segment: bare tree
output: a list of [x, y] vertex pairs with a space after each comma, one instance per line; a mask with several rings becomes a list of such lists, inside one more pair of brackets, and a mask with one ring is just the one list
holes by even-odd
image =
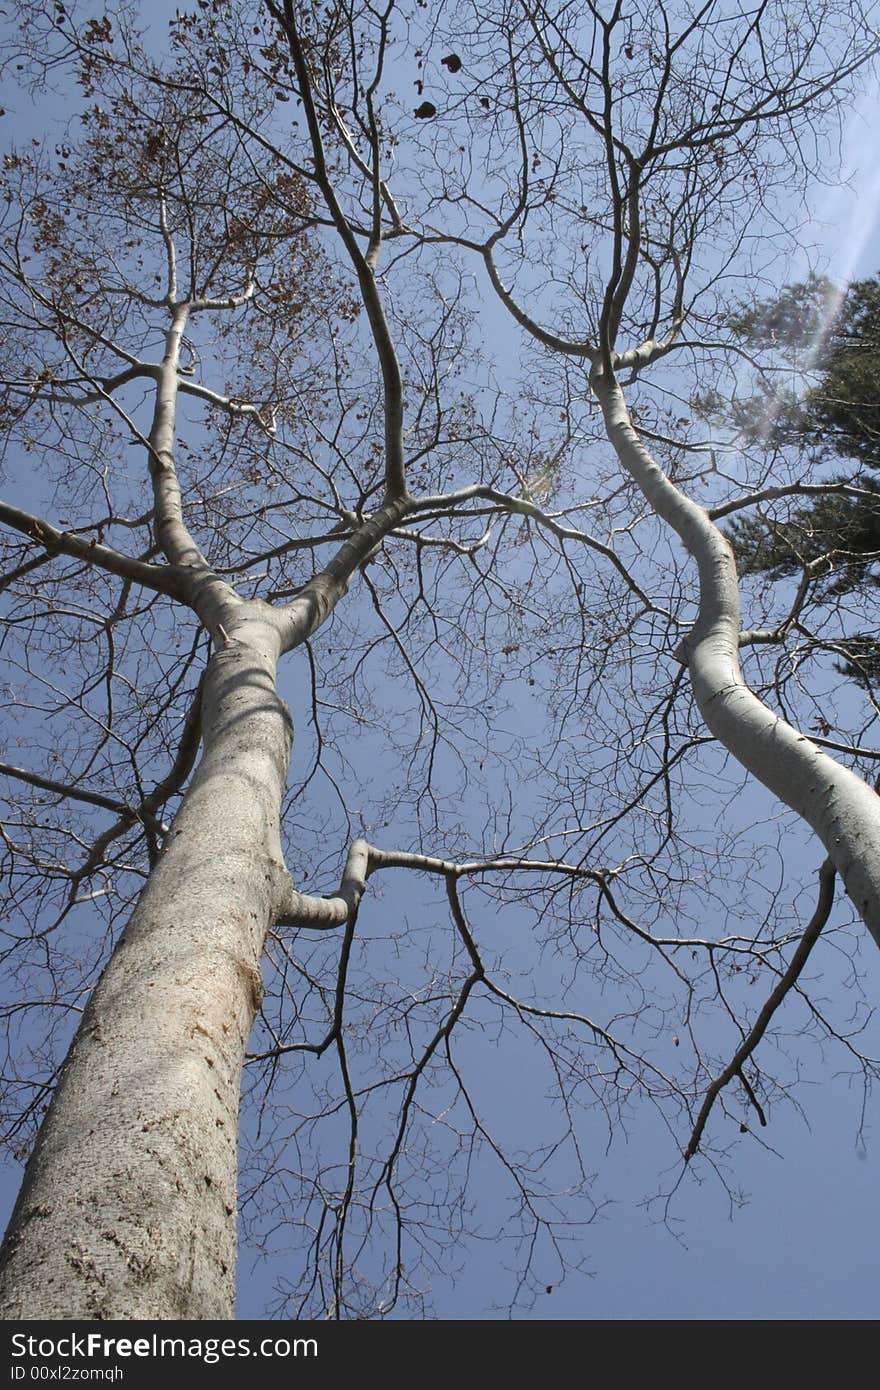
[[[545, 1247], [564, 1272], [567, 1228], [592, 1214], [577, 1112], [593, 1105], [614, 1133], [638, 1101], [658, 1108], [685, 1165], [707, 1152], [713, 1108], [762, 1124], [792, 1077], [758, 1051], [782, 1005], [806, 999], [808, 1033], [836, 1041], [866, 1080], [876, 1067], [858, 1048], [862, 1014], [835, 1016], [805, 992], [802, 970], [822, 931], [857, 950], [846, 912], [831, 916], [835, 872], [875, 939], [880, 931], [880, 802], [855, 770], [873, 756], [863, 734], [826, 739], [837, 760], [799, 732], [784, 675], [794, 616], [743, 633], [733, 553], [717, 522], [750, 506], [804, 494], [791, 460], [699, 440], [691, 398], [722, 387], [743, 353], [725, 326], [729, 289], [771, 259], [774, 192], [808, 187], [842, 98], [877, 51], [869, 14], [832, 0], [791, 19], [783, 5], [621, 6], [337, 6], [325, 12], [270, 0], [264, 7], [217, 3], [172, 21], [170, 54], [157, 59], [128, 14], [26, 13], [8, 60], [43, 87], [74, 75], [84, 98], [79, 128], [6, 156], [3, 379], [10, 500], [3, 503], [9, 709], [27, 751], [0, 767], [13, 801], [3, 830], [9, 906], [2, 947], [15, 987], [6, 1010], [5, 1131], [29, 1164], [2, 1255], [3, 1315], [224, 1318], [233, 1310], [241, 1069], [254, 1148], [240, 1180], [243, 1221], [256, 1230], [287, 1221], [297, 1250], [278, 1310], [379, 1317], [420, 1291], [462, 1237], [471, 1167], [494, 1162], [516, 1203], [506, 1231], [522, 1258], [514, 1302], [534, 1298]], [[723, 798], [735, 767], [752, 772], [820, 837], [828, 856], [807, 925], [761, 863], [775, 843], [705, 842], [700, 797]], [[537, 1051], [558, 1096], [560, 1120], [517, 1157], [471, 1076], [473, 1047], [509, 1029]], [[482, 340], [500, 322], [488, 300], [522, 330], [530, 358], [520, 387], [505, 386]], [[780, 652], [775, 673], [744, 680], [740, 648]], [[377, 874], [429, 885], [371, 906]], [[288, 792], [292, 721], [277, 682], [288, 656], [298, 745]], [[710, 1009], [723, 1018], [723, 1042], [701, 1028]]]

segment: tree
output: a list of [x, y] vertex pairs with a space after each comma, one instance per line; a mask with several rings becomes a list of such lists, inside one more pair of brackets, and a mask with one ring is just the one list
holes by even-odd
[[[10, 712], [29, 747], [28, 765], [2, 765], [17, 802], [6, 827], [7, 954], [16, 983], [5, 1106], [21, 1148], [42, 1118], [3, 1251], [4, 1315], [222, 1317], [232, 1313], [239, 1092], [245, 1060], [258, 1140], [243, 1205], [274, 1224], [284, 1206], [300, 1253], [282, 1308], [376, 1317], [420, 1296], [425, 1274], [459, 1243], [470, 1164], [489, 1156], [513, 1191], [523, 1264], [516, 1297], [535, 1297], [541, 1240], [566, 1268], [565, 1227], [589, 1199], [574, 1110], [591, 1102], [614, 1128], [640, 1098], [664, 1115], [687, 1162], [711, 1147], [710, 1116], [733, 1082], [760, 1123], [789, 1078], [755, 1053], [824, 929], [847, 941], [845, 912], [828, 928], [836, 872], [872, 935], [880, 939], [880, 805], [848, 740], [845, 763], [825, 755], [743, 680], [737, 575], [719, 520], [767, 498], [767, 479], [728, 474], [688, 432], [677, 378], [688, 363], [705, 389], [737, 349], [715, 336], [732, 267], [748, 275], [748, 238], [776, 189], [812, 178], [822, 125], [877, 51], [869, 14], [831, 0], [792, 23], [783, 6], [498, 7], [247, 6], [217, 2], [171, 21], [171, 55], [156, 59], [126, 10], [96, 17], [26, 11], [9, 60], [44, 87], [73, 71], [82, 94], [81, 131], [6, 156], [4, 367], [8, 462], [39, 461], [4, 505]], [[727, 900], [705, 885], [728, 847], [704, 844], [694, 778], [721, 786], [726, 755], [756, 776], [821, 838], [828, 855], [808, 925], [760, 874], [760, 848]], [[549, 1066], [563, 1129], [514, 1159], [468, 1076], [468, 1047], [515, 1027]], [[485, 358], [485, 289], [530, 346], [523, 387], [506, 391]], [[427, 882], [427, 898], [392, 930], [369, 902], [393, 869]], [[276, 679], [282, 656], [296, 663], [294, 723], [311, 747], [284, 799], [293, 727]], [[811, 999], [810, 1028], [840, 1041], [866, 1079], [874, 1073], [850, 1029]], [[553, 1187], [562, 1146], [581, 1173], [563, 1209]], [[710, 1003], [733, 1024], [719, 1040], [699, 1028]], [[718, 931], [702, 929], [707, 897], [721, 907]], [[63, 1068], [54, 1059], [83, 1010]], [[409, 81], [421, 106], [392, 95]], [[766, 981], [758, 1009], [744, 985]], [[319, 776], [339, 797], [313, 795]]]
[[[823, 605], [862, 590], [867, 601], [877, 581], [874, 570], [880, 542], [874, 471], [878, 465], [877, 401], [880, 396], [880, 357], [877, 350], [878, 284], [876, 277], [852, 282], [844, 291], [825, 278], [814, 277], [737, 316], [733, 325], [747, 342], [780, 352], [795, 373], [806, 374], [811, 383], [805, 390], [768, 388], [769, 398], [751, 402], [748, 412], [736, 411], [740, 425], [754, 435], [754, 419], [766, 421], [757, 434], [766, 436], [767, 447], [799, 449], [803, 471], [813, 473], [827, 461], [847, 460], [868, 471], [833, 476], [838, 491], [827, 490], [782, 518], [762, 512], [735, 523], [730, 531], [743, 574], [766, 574], [773, 580], [797, 578], [800, 586], [796, 617], [806, 632], [805, 606], [811, 598]], [[837, 640], [845, 672], [867, 685], [876, 680], [880, 650], [871, 631], [853, 632], [850, 625]]]

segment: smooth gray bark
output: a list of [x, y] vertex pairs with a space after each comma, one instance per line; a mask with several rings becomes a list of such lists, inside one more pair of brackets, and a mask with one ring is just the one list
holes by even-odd
[[739, 661], [740, 611], [738, 581], [732, 548], [705, 510], [682, 493], [664, 473], [637, 436], [620, 385], [595, 372], [593, 382], [609, 436], [622, 466], [637, 484], [658, 516], [673, 528], [696, 563], [701, 587], [698, 620], [682, 645], [681, 656], [687, 662], [698, 707], [709, 729], [739, 762], [811, 826], [824, 845], [855, 907], [880, 946], [880, 797], [864, 781], [824, 752], [760, 700], [744, 681]]
[[0, 1258], [0, 1316], [7, 1318], [230, 1318], [233, 1314], [236, 1238], [238, 1109], [243, 1056], [261, 995], [259, 962], [267, 929], [290, 892], [279, 838], [279, 815], [291, 743], [290, 718], [275, 689], [279, 629], [268, 621], [244, 618], [208, 664], [203, 697], [203, 757], [144, 892], [85, 1013], [30, 1163]]

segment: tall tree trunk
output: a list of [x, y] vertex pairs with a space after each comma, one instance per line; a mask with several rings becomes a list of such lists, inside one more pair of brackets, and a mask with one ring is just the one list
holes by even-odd
[[203, 756], [163, 850], [81, 1023], [29, 1165], [0, 1258], [0, 1315], [6, 1318], [230, 1318], [234, 1304], [238, 1116], [242, 1059], [261, 996], [259, 963], [266, 932], [285, 894], [286, 876], [280, 845], [279, 816], [291, 745], [290, 718], [274, 687], [279, 635], [273, 623], [249, 619], [208, 663], [203, 694]]

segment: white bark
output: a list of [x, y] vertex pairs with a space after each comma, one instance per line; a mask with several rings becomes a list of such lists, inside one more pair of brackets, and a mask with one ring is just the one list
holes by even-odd
[[290, 719], [274, 688], [279, 628], [249, 609], [209, 664], [204, 689], [204, 755], [162, 853], [82, 1021], [29, 1167], [7, 1236], [0, 1269], [0, 1316], [7, 1318], [230, 1318], [233, 1314], [236, 1231], [236, 1161], [240, 1080], [244, 1051], [261, 995], [259, 964], [266, 931], [290, 891], [279, 839], [279, 814], [290, 749]]
[[696, 702], [709, 729], [737, 760], [812, 827], [824, 845], [861, 917], [880, 946], [880, 796], [855, 774], [835, 761], [768, 707], [745, 685], [738, 657], [740, 622], [738, 582], [732, 547], [703, 509], [687, 497], [669, 480], [637, 436], [619, 383], [594, 373], [594, 389], [602, 408], [606, 429], [622, 466], [637, 484], [656, 513], [673, 528], [698, 566], [700, 589], [699, 619], [681, 647], [691, 675]]

